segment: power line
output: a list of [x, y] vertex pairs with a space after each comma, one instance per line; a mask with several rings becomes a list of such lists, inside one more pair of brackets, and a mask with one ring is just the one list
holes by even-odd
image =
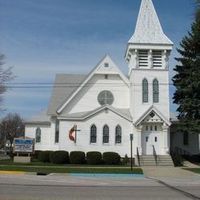
[[[68, 82], [62, 83], [51, 83], [45, 82], [47, 83], [43, 82], [20, 82], [22, 83], [18, 82], [16, 83], [8, 83], [5, 85], [81, 85], [84, 83], [80, 82], [75, 83], [77, 82], [72, 83]], [[108, 83], [109, 82], [105, 83], [99, 83], [93, 82], [89, 82], [84, 85], [91, 85], [98, 84], [96, 85], [109, 84], [116, 84], [125, 85], [122, 83], [116, 83], [112, 82]], [[169, 85], [173, 85], [173, 83], [159, 83], [162, 84]], [[137, 84], [142, 85], [141, 83], [137, 83], [136, 85], [139, 85]], [[135, 85], [135, 84], [131, 83], [129, 84]], [[150, 82], [149, 84], [151, 84]]]
[[[79, 86], [70, 86], [72, 87], [68, 86], [8, 86], [7, 89], [45, 89], [60, 88], [79, 88]], [[123, 87], [117, 86], [112, 86], [112, 88], [121, 88]], [[83, 86], [83, 88], [90, 87], [88, 86]], [[172, 86], [174, 85], [169, 85]], [[139, 84], [138, 86], [140, 86]]]

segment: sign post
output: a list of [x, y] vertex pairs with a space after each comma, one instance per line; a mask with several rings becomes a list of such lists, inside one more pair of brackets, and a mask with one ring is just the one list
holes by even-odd
[[130, 143], [131, 157], [131, 171], [133, 171], [133, 134], [130, 134]]

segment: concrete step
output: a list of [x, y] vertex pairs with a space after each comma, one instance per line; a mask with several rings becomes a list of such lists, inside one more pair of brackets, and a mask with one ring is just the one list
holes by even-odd
[[142, 161], [147, 162], [155, 162], [155, 159], [142, 159]]
[[146, 161], [146, 162], [150, 161], [151, 163], [151, 161], [155, 162], [155, 159], [142, 159], [142, 161]]
[[154, 156], [148, 155], [150, 156], [145, 156], [147, 155], [143, 156], [145, 155], [141, 156], [141, 165], [144, 166], [155, 166], [156, 165]]
[[145, 158], [154, 158], [154, 156], [152, 155], [143, 155], [140, 157]]
[[[174, 166], [174, 164], [172, 160], [171, 156], [167, 155], [159, 155], [157, 158], [157, 165], [160, 166]], [[141, 156], [141, 165], [144, 166], [156, 166], [155, 157], [151, 155], [145, 156], [147, 155], [143, 156], [145, 155]]]
[[158, 158], [158, 165], [161, 166], [174, 166], [174, 164], [170, 155], [159, 155]]

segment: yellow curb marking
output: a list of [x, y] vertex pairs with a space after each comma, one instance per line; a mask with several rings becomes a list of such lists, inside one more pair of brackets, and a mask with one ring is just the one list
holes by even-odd
[[0, 171], [0, 174], [11, 174], [16, 175], [25, 174], [25, 172], [19, 171]]

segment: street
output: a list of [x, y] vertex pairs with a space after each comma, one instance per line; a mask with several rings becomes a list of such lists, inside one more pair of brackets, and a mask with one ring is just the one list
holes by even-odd
[[[86, 176], [82, 175], [78, 176], [68, 175], [60, 175], [38, 176], [31, 174], [28, 175], [24, 174], [19, 175], [11, 174], [0, 174], [0, 200], [67, 200], [109, 200], [114, 199], [121, 200], [138, 199], [136, 200], [148, 199], [153, 200], [160, 199], [165, 200], [176, 199], [184, 200], [191, 199], [200, 199], [200, 191], [199, 193], [200, 183], [199, 179], [191, 184], [178, 184], [178, 181], [172, 181], [168, 180], [166, 185], [155, 180], [148, 179], [141, 177], [128, 177], [127, 175], [118, 177], [119, 176]], [[170, 183], [174, 185], [169, 187]]]

